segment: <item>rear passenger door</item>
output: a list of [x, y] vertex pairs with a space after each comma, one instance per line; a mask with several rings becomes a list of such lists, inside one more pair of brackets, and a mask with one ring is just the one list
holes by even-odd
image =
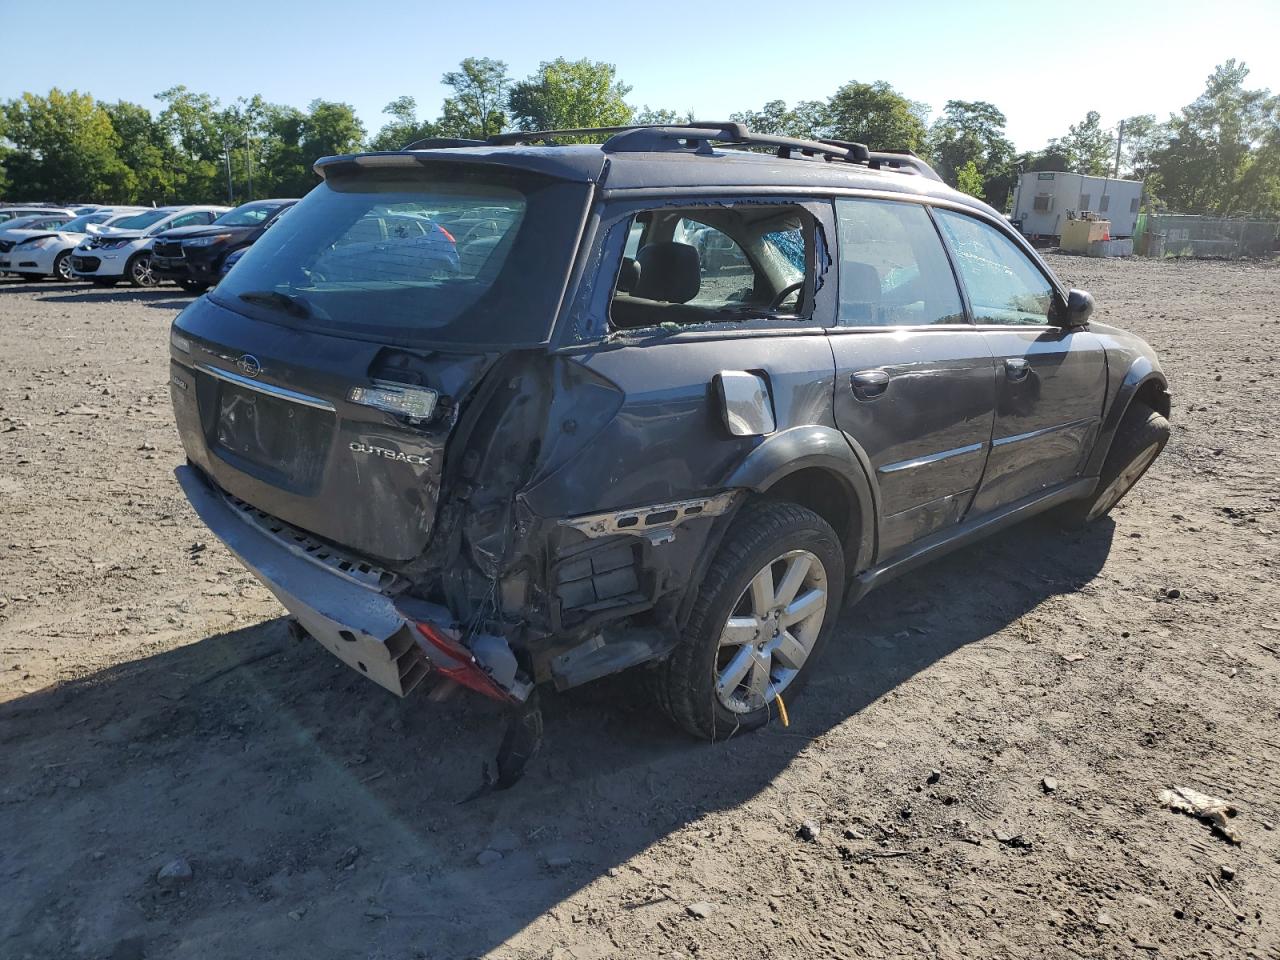
[[836, 367], [835, 413], [840, 429], [869, 462], [879, 494], [879, 561], [891, 558], [919, 540], [955, 525], [964, 517], [980, 481], [989, 450], [996, 392], [993, 358], [984, 338], [967, 322], [956, 279], [928, 210], [920, 203], [871, 199], [837, 199], [839, 286], [838, 324], [829, 331]]
[[1080, 476], [1096, 435], [1106, 394], [1106, 352], [1097, 336], [1085, 329], [1065, 329], [1051, 323], [1058, 294], [1054, 283], [1013, 240], [992, 224], [964, 213], [940, 209], [935, 212], [967, 294], [972, 315], [996, 362], [997, 398], [990, 459], [972, 509], [975, 515], [990, 512]]

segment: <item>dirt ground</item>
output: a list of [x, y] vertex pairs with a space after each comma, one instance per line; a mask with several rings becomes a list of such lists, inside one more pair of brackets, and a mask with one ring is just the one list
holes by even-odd
[[[170, 474], [181, 458], [167, 399], [167, 323], [185, 301], [173, 287], [141, 292], [0, 281], [0, 958], [517, 958], [1118, 957], [1280, 957], [1280, 946], [1280, 278], [1280, 265], [1053, 259], [1062, 277], [1096, 292], [1101, 316], [1145, 335], [1162, 354], [1175, 396], [1174, 442], [1113, 518], [1072, 536], [1035, 521], [893, 583], [844, 615], [812, 685], [792, 706], [791, 724], [713, 746], [692, 742], [668, 727], [625, 679], [549, 700], [545, 751], [516, 789], [466, 803], [499, 736], [495, 711], [477, 698], [395, 700], [311, 643], [289, 639], [279, 607], [194, 519]], [[1157, 801], [1161, 789], [1185, 785], [1231, 801], [1240, 847]], [[193, 876], [160, 884], [157, 871], [183, 857]], [[821, 829], [812, 841], [796, 836], [806, 819]]]

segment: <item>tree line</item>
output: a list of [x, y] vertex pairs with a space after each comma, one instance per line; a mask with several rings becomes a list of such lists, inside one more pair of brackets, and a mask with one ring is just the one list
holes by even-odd
[[[542, 63], [531, 76], [517, 81], [502, 60], [472, 57], [442, 76], [449, 91], [434, 119], [422, 117], [415, 97], [403, 95], [384, 107], [385, 123], [370, 135], [349, 104], [317, 99], [305, 111], [252, 96], [225, 105], [211, 95], [176, 86], [158, 93], [159, 113], [128, 101], [102, 102], [86, 93], [53, 89], [46, 95], [27, 93], [0, 104], [0, 197], [27, 200], [91, 200], [124, 203], [221, 202], [269, 196], [301, 196], [317, 182], [310, 165], [321, 156], [359, 151], [397, 149], [424, 136], [479, 139], [505, 131], [691, 121], [693, 112], [628, 104], [629, 86], [620, 81], [612, 64], [562, 58]], [[938, 117], [885, 82], [848, 82], [827, 98], [788, 105], [780, 99], [730, 116], [760, 132], [806, 138], [855, 140], [879, 149], [908, 149], [928, 159], [949, 184], [1004, 207], [1020, 171], [1052, 170], [1143, 178], [1151, 203], [1179, 212], [1235, 215], [1280, 213], [1280, 96], [1246, 86], [1249, 69], [1231, 59], [1214, 70], [1198, 98], [1162, 122], [1152, 114], [1129, 117], [1109, 128], [1093, 110], [1041, 150], [1018, 153], [1005, 135], [1006, 117], [992, 102], [949, 100]]]

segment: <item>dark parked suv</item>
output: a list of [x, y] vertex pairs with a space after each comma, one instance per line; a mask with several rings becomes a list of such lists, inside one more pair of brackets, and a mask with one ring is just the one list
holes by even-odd
[[293, 199], [270, 199], [245, 203], [221, 215], [208, 225], [175, 228], [159, 234], [154, 242], [150, 261], [152, 274], [157, 280], [173, 280], [190, 293], [202, 292], [219, 281], [223, 264], [229, 255], [256, 242], [275, 221], [297, 201]]
[[518, 707], [541, 685], [567, 688], [645, 664], [663, 706], [690, 733], [716, 739], [767, 723], [807, 676], [842, 607], [893, 577], [953, 548], [1051, 507], [1075, 523], [1104, 515], [1145, 471], [1167, 442], [1170, 398], [1153, 350], [1133, 335], [1092, 321], [1090, 295], [1066, 288], [993, 209], [944, 185], [922, 160], [852, 144], [757, 136], [736, 123], [617, 129], [603, 145], [554, 145], [555, 133], [501, 135], [488, 141], [423, 141], [399, 152], [324, 158], [315, 167], [325, 180], [249, 251], [220, 285], [177, 317], [171, 332], [171, 394], [188, 461], [176, 474], [200, 517], [282, 601], [305, 631], [358, 671], [400, 696], [422, 683], [461, 684]]

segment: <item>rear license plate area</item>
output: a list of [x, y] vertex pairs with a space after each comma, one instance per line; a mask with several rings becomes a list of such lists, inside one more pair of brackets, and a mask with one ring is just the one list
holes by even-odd
[[301, 491], [312, 489], [319, 484], [328, 451], [333, 425], [333, 413], [273, 397], [224, 382], [218, 382], [217, 411], [211, 441], [218, 453], [239, 467], [277, 485]]

